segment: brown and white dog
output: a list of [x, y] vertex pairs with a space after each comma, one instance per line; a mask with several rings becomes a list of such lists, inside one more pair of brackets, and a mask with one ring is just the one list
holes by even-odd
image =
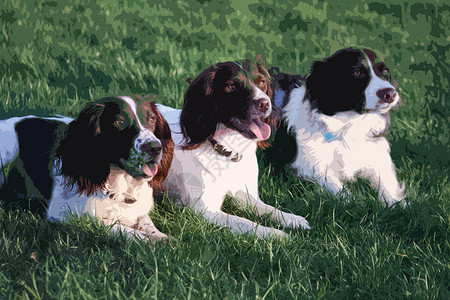
[[[142, 238], [159, 239], [168, 237], [157, 229], [148, 215], [153, 206], [153, 189], [162, 189], [172, 160], [173, 144], [169, 127], [153, 102], [138, 96], [134, 97], [122, 96], [104, 98], [88, 104], [72, 122], [68, 117], [61, 120], [30, 117], [16, 118], [13, 123], [9, 120], [0, 121], [0, 128], [6, 129], [0, 135], [14, 137], [10, 144], [17, 148], [18, 154], [10, 163], [9, 174], [2, 189], [17, 197], [8, 197], [13, 205], [45, 212], [48, 218], [54, 220], [62, 220], [71, 215], [86, 213], [107, 225], [111, 225], [113, 230], [119, 230], [128, 235]], [[22, 189], [22, 193], [17, 193], [20, 188], [7, 186], [15, 185], [14, 176], [26, 177], [21, 182], [29, 182]], [[1, 155], [7, 156], [7, 152], [2, 150]]]
[[268, 214], [273, 219], [285, 227], [309, 229], [309, 224], [303, 217], [281, 211], [265, 203], [260, 199], [258, 191], [258, 164], [256, 154], [258, 143], [267, 140], [272, 131], [266, 120], [271, 116], [272, 109], [269, 96], [265, 92], [269, 90], [268, 73], [259, 71], [261, 64], [252, 65], [245, 61], [243, 65], [233, 62], [216, 63], [208, 68], [195, 78], [185, 93], [182, 111], [159, 105], [158, 109], [169, 122], [176, 145], [173, 162], [166, 180], [169, 195], [177, 197], [183, 205], [190, 206], [214, 224], [227, 227], [239, 234], [251, 233], [261, 237], [276, 236], [283, 237], [287, 234], [280, 230], [262, 226], [250, 220], [223, 212], [221, 208], [226, 196], [231, 196], [238, 204], [247, 205], [259, 215]]

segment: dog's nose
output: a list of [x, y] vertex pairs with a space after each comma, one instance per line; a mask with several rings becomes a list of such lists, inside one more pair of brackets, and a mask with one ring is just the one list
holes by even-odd
[[379, 89], [376, 93], [377, 97], [381, 100], [387, 103], [391, 103], [393, 102], [396, 95], [396, 91], [392, 88], [382, 88], [384, 89]]
[[161, 153], [162, 149], [162, 147], [160, 143], [155, 141], [150, 141], [152, 142], [147, 142], [141, 145], [141, 147], [140, 147], [143, 152], [149, 154], [151, 158], [157, 158], [160, 153]]
[[258, 104], [258, 108], [262, 113], [266, 113], [270, 107], [270, 101], [264, 98], [256, 100], [260, 102]]

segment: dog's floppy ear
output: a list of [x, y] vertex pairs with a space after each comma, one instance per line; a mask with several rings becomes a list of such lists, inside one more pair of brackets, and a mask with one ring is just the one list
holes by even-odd
[[371, 62], [371, 63], [375, 63], [374, 62], [377, 57], [377, 56], [372, 50], [366, 49], [361, 50], [366, 54]]
[[[314, 61], [311, 66], [310, 72], [306, 80], [306, 91], [307, 97], [310, 102], [311, 109], [319, 108], [320, 106], [319, 100], [320, 94], [324, 92], [322, 86], [323, 82], [328, 80], [327, 75], [325, 68], [325, 61]], [[315, 91], [315, 93], [312, 92]]]
[[165, 190], [163, 183], [166, 178], [173, 159], [174, 143], [171, 136], [171, 131], [169, 126], [167, 122], [157, 109], [155, 103], [151, 102], [150, 104], [155, 115], [156, 119], [156, 125], [154, 133], [157, 138], [161, 141], [163, 149], [163, 154], [162, 159], [159, 165], [157, 174], [154, 177], [150, 183], [150, 185], [155, 191], [155, 193], [159, 193]]
[[[265, 62], [261, 55], [257, 55], [257, 57], [252, 67], [252, 77], [257, 77], [259, 81], [263, 80], [262, 86], [258, 85], [258, 87], [272, 99], [273, 95], [272, 81], [272, 77], [268, 71], [265, 66]], [[272, 105], [272, 111], [270, 116], [263, 121], [271, 126], [272, 132], [275, 133], [279, 125], [281, 118], [281, 109], [277, 108], [276, 106]], [[259, 148], [264, 149], [270, 146], [270, 142], [274, 139], [274, 135], [266, 141], [258, 141], [257, 143]]]
[[308, 78], [311, 78], [309, 77], [314, 76], [321, 73], [324, 67], [325, 63], [324, 61], [313, 61], [313, 64], [312, 62]]
[[104, 104], [96, 103], [91, 103], [86, 107], [86, 111], [84, 115], [85, 117], [90, 116], [88, 124], [88, 128], [91, 128], [93, 133], [95, 136], [101, 133], [100, 121], [100, 117], [104, 110], [105, 105]]
[[191, 149], [196, 147], [206, 140], [207, 138], [215, 133], [217, 125], [217, 107], [213, 96], [214, 92], [214, 79], [216, 74], [216, 70], [213, 66], [204, 71], [197, 77], [194, 80], [188, 88], [184, 96], [184, 102], [180, 118], [180, 125], [184, 138], [183, 149]]
[[101, 132], [100, 117], [104, 111], [105, 105], [100, 103], [89, 103], [79, 114], [75, 120], [70, 123], [56, 144], [52, 154], [56, 158], [60, 173], [65, 177], [67, 186], [73, 188], [76, 183], [78, 193], [84, 193], [89, 196], [102, 188], [109, 174], [109, 164], [102, 154], [103, 145], [97, 145], [96, 138]]
[[255, 68], [265, 81], [265, 85], [266, 89], [264, 92], [270, 97], [268, 98], [272, 98], [273, 94], [273, 90], [271, 85], [272, 81], [272, 78], [267, 69], [265, 66], [265, 62], [262, 57], [262, 55], [258, 55], [254, 65], [256, 67]]

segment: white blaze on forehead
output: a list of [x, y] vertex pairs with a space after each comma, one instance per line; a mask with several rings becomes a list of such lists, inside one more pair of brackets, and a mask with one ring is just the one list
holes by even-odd
[[253, 100], [261, 99], [265, 99], [268, 100], [269, 107], [264, 116], [266, 118], [271, 114], [272, 110], [272, 106], [271, 101], [268, 95], [265, 93], [254, 84], [252, 82], [252, 86], [254, 90], [254, 95]]
[[376, 93], [378, 90], [387, 88], [391, 88], [395, 90], [394, 86], [387, 81], [377, 76], [374, 71], [370, 60], [366, 55], [367, 64], [368, 62], [368, 67], [370, 71], [371, 77], [369, 84], [365, 90], [366, 106], [365, 108], [371, 110], [376, 109], [378, 106], [379, 99]]
[[269, 96], [260, 89], [254, 84], [252, 82], [252, 86], [254, 90], [254, 95], [253, 99], [262, 99], [262, 98], [266, 99], [270, 101], [270, 100]]
[[141, 152], [141, 146], [145, 143], [149, 141], [156, 141], [160, 143], [161, 143], [159, 139], [156, 137], [152, 131], [144, 127], [140, 121], [139, 117], [137, 113], [137, 105], [135, 101], [135, 100], [128, 96], [119, 96], [119, 99], [120, 98], [126, 102], [132, 110], [135, 116], [140, 129], [140, 132], [134, 143], [135, 150], [138, 152]]
[[119, 98], [120, 98], [126, 102], [130, 107], [132, 109], [133, 113], [135, 116], [137, 120], [139, 126], [141, 130], [147, 130], [149, 129], [145, 129], [141, 122], [140, 121], [139, 117], [137, 113], [137, 105], [135, 101], [131, 97], [127, 96], [119, 96]]

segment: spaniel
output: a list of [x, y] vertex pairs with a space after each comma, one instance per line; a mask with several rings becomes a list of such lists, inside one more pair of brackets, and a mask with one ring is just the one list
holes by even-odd
[[260, 237], [276, 236], [283, 237], [287, 234], [280, 230], [259, 225], [250, 220], [223, 212], [221, 208], [226, 196], [232, 197], [238, 204], [247, 205], [259, 215], [267, 214], [273, 219], [285, 227], [309, 229], [309, 225], [305, 218], [291, 213], [283, 212], [263, 202], [258, 195], [258, 164], [256, 155], [257, 145], [268, 139], [271, 133], [271, 128], [268, 123], [272, 110], [270, 99], [266, 93], [269, 87], [268, 76], [261, 59], [252, 65], [247, 60], [242, 64], [231, 62], [219, 63], [208, 68], [195, 78], [185, 93], [182, 111], [159, 105], [157, 107], [168, 121], [176, 144], [173, 161], [166, 180], [169, 195], [177, 197], [183, 205], [190, 206], [214, 224], [230, 228], [232, 232], [240, 234], [253, 233]]
[[67, 118], [51, 118], [23, 117], [0, 121], [0, 137], [8, 139], [9, 149], [1, 149], [0, 154], [7, 163], [8, 174], [1, 188], [1, 193], [8, 196], [3, 199], [8, 204], [44, 213], [52, 220], [62, 220], [73, 214], [79, 215], [85, 213], [96, 218], [116, 231], [120, 230], [127, 235], [154, 240], [168, 237], [156, 228], [149, 216], [149, 212], [153, 207], [153, 189], [163, 190], [163, 184], [171, 164], [174, 147], [169, 127], [154, 103], [142, 97], [121, 96], [104, 98], [86, 105], [74, 120]]
[[274, 78], [274, 90], [273, 105], [282, 109], [282, 126], [277, 132], [273, 148], [269, 152], [269, 160], [291, 162], [298, 176], [314, 180], [334, 194], [341, 192], [346, 181], [354, 181], [358, 177], [368, 179], [373, 187], [379, 190], [379, 199], [390, 206], [404, 199], [404, 185], [399, 184], [390, 154], [390, 147], [385, 135], [390, 124], [389, 110], [400, 103], [399, 93], [391, 83], [391, 74], [386, 65], [378, 59], [373, 51], [348, 48], [339, 51], [322, 61], [316, 61], [312, 64], [310, 72], [306, 78], [280, 73], [278, 69], [271, 69], [270, 73]]

